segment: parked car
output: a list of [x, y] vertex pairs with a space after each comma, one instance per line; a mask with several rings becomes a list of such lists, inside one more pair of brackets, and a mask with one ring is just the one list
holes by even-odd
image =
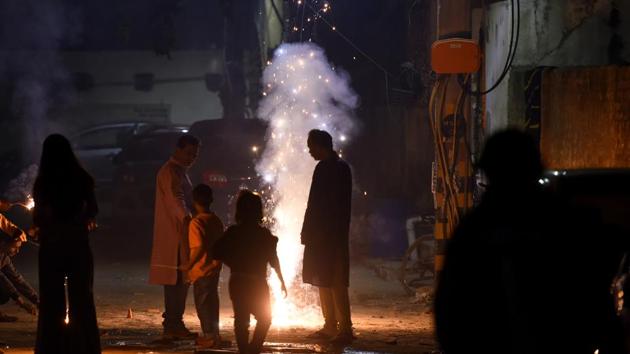
[[229, 223], [232, 218], [231, 204], [238, 191], [243, 188], [255, 189], [260, 187], [260, 180], [256, 172], [255, 165], [262, 152], [267, 124], [259, 119], [215, 119], [195, 122], [190, 128], [190, 133], [198, 137], [202, 142], [198, 160], [191, 168], [189, 173], [193, 183], [203, 182], [208, 184], [213, 188], [214, 194], [213, 209], [225, 223]]
[[[584, 277], [595, 275], [602, 289], [610, 288], [610, 297], [602, 300], [606, 307], [606, 313], [601, 316], [599, 325], [611, 345], [618, 345], [622, 336], [626, 336], [627, 349], [630, 349], [630, 261], [630, 217], [630, 169], [604, 169], [600, 170], [584, 170], [550, 171], [540, 182], [553, 192], [555, 196], [580, 212], [580, 223], [590, 219], [591, 226], [595, 226], [588, 237], [586, 246], [587, 252], [583, 260], [590, 265], [589, 275], [584, 273]], [[566, 296], [572, 296], [569, 291]], [[614, 318], [615, 312], [619, 318]], [[622, 323], [626, 329], [621, 329]]]
[[[122, 149], [131, 138], [137, 135], [168, 126], [169, 125], [144, 122], [127, 122], [123, 123], [119, 123], [99, 125], [82, 131], [74, 136], [70, 139], [77, 156], [87, 170], [92, 174], [97, 184], [108, 184], [112, 182], [114, 168], [112, 160]], [[178, 128], [185, 130], [188, 128], [183, 126]]]
[[116, 156], [113, 160], [115, 167], [113, 182], [113, 216], [115, 225], [132, 225], [143, 226], [148, 229], [152, 228], [155, 194], [155, 183], [158, 170], [171, 156], [178, 140], [181, 135], [188, 131], [187, 127], [176, 126], [157, 128], [144, 133], [134, 136]]

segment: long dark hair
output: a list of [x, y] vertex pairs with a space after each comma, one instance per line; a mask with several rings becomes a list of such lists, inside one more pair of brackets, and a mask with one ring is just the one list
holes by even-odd
[[59, 134], [51, 134], [44, 140], [38, 173], [34, 184], [33, 195], [36, 207], [51, 207], [55, 218], [64, 219], [75, 217], [83, 210], [88, 199], [93, 199], [94, 182], [92, 177], [86, 172], [77, 159], [67, 138]]

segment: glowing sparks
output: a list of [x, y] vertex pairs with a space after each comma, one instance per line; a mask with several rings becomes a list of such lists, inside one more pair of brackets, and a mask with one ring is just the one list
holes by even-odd
[[31, 195], [27, 195], [25, 200], [26, 201], [13, 203], [13, 205], [18, 205], [30, 211], [35, 207], [35, 203], [34, 200]]
[[25, 208], [29, 210], [31, 210], [35, 207], [35, 203], [33, 198], [29, 195], [28, 194], [25, 204]]
[[262, 157], [257, 166], [257, 171], [271, 188], [264, 194], [269, 210], [273, 233], [279, 237], [278, 252], [286, 283], [289, 288], [289, 297], [284, 299], [280, 290], [280, 283], [274, 275], [269, 280], [273, 295], [273, 322], [275, 326], [317, 327], [322, 325], [320, 311], [317, 305], [317, 292], [302, 283], [300, 276], [302, 264], [303, 248], [300, 241], [300, 233], [315, 161], [309, 156], [306, 144], [308, 130], [325, 127], [337, 140], [346, 142], [354, 129], [354, 124], [349, 113], [357, 106], [357, 98], [349, 86], [346, 77], [333, 72], [322, 50], [311, 43], [283, 44], [276, 52], [271, 64], [264, 70], [263, 79], [268, 95], [261, 100], [258, 116], [270, 122], [267, 142]]
[[64, 322], [66, 326], [70, 323], [69, 312], [69, 303], [68, 284], [68, 279], [66, 275], [64, 278], [64, 282], [65, 302], [65, 315]]

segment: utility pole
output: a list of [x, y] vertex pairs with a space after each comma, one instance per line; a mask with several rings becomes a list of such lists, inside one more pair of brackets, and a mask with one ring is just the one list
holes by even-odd
[[[430, 108], [431, 122], [434, 135], [436, 158], [434, 165], [434, 183], [433, 187], [436, 217], [434, 232], [436, 242], [435, 271], [436, 279], [443, 267], [447, 241], [451, 236], [457, 224], [465, 213], [472, 205], [472, 194], [474, 183], [467, 139], [471, 126], [470, 117], [470, 97], [463, 88], [466, 84], [457, 81], [463, 79], [455, 74], [439, 74], [434, 86]], [[472, 5], [471, 0], [437, 0], [437, 40], [442, 40], [455, 38], [472, 39], [471, 31]]]

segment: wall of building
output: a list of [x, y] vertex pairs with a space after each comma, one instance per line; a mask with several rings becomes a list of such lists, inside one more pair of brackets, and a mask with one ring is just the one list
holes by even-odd
[[[76, 91], [76, 103], [66, 111], [68, 120], [101, 120], [122, 121], [132, 119], [143, 120], [137, 113], [144, 110], [145, 120], [159, 120], [162, 116], [172, 123], [183, 124], [190, 124], [198, 120], [220, 118], [222, 114], [222, 108], [217, 94], [207, 90], [204, 78], [206, 73], [220, 73], [222, 69], [219, 51], [206, 50], [204, 51], [173, 51], [170, 59], [165, 56], [157, 56], [151, 51], [66, 52], [63, 56], [63, 60], [70, 73], [81, 72], [90, 74], [94, 82], [94, 88]], [[134, 88], [134, 75], [140, 73], [153, 73], [156, 82], [150, 91], [142, 91]], [[79, 111], [82, 115], [91, 111], [94, 117], [74, 117]], [[150, 116], [153, 108], [161, 106], [165, 109], [155, 110], [156, 117]], [[122, 116], [107, 116], [114, 112]], [[169, 82], [159, 82], [165, 79]]]
[[[512, 70], [498, 88], [486, 96], [486, 108], [487, 130], [491, 132], [509, 125], [523, 124], [524, 118], [524, 103], [523, 86], [528, 78], [523, 75], [534, 68], [543, 66], [556, 67], [596, 66], [610, 65], [608, 51], [611, 38], [614, 32], [620, 35], [625, 45], [621, 56], [630, 63], [630, 1], [616, 1], [621, 22], [615, 31], [609, 26], [613, 0], [521, 0], [520, 36]], [[500, 1], [487, 6], [485, 26], [485, 80], [489, 86], [496, 81], [502, 70], [509, 47], [511, 10], [510, 1]]]
[[546, 73], [543, 80], [544, 93], [541, 104], [544, 117], [550, 117], [541, 121], [541, 152], [547, 167], [553, 169], [614, 168], [626, 168], [630, 167], [630, 86], [630, 66], [621, 67], [607, 66], [592, 68], [566, 68], [553, 70]]

